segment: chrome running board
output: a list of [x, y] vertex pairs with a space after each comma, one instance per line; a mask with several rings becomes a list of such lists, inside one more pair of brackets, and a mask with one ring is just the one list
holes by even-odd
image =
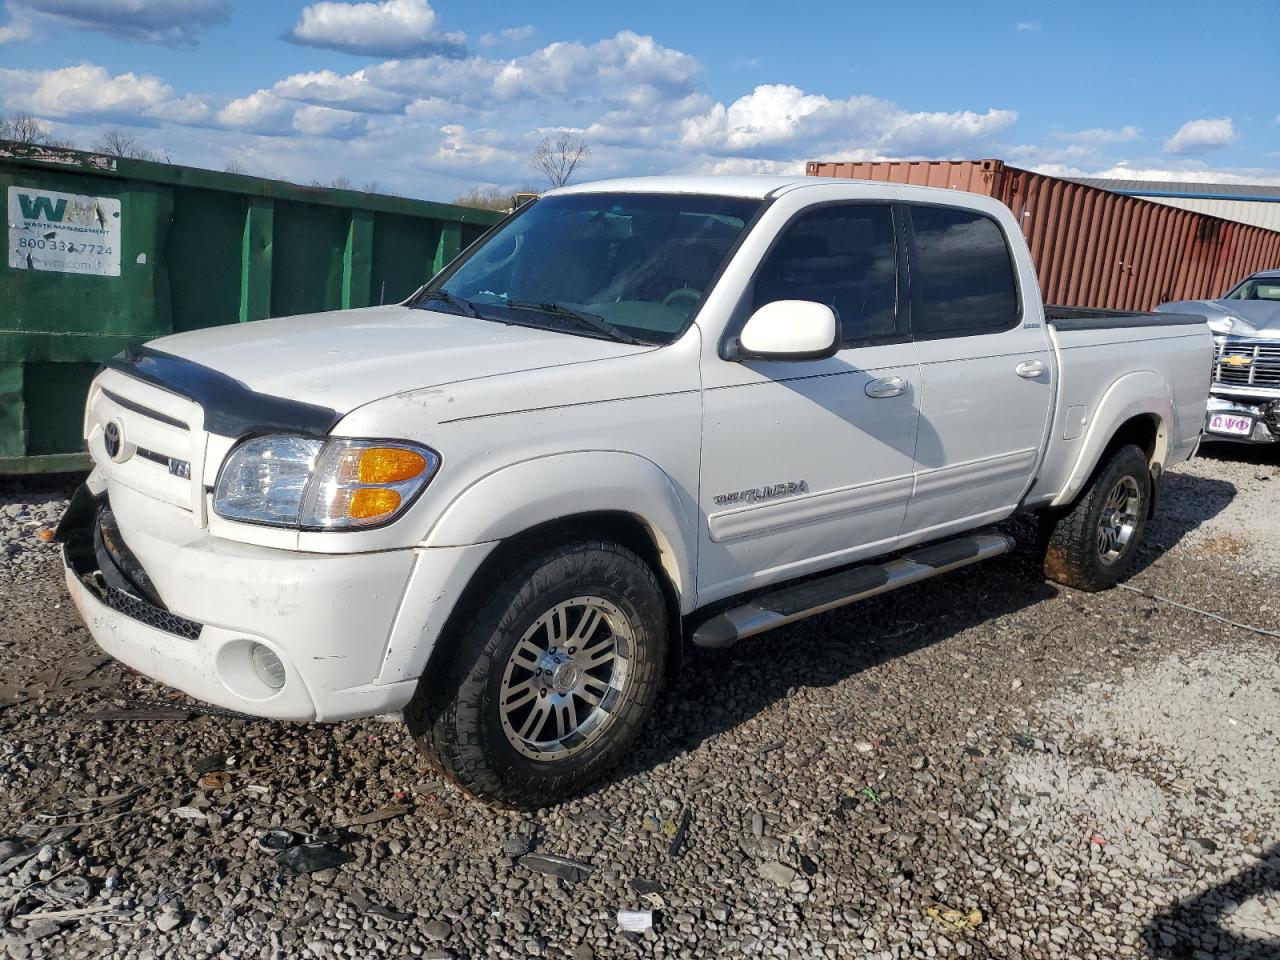
[[725, 648], [742, 639], [985, 560], [1008, 553], [1014, 545], [1013, 539], [1002, 533], [981, 533], [948, 540], [914, 550], [887, 562], [857, 566], [764, 593], [707, 620], [694, 630], [691, 638], [694, 645], [703, 648]]

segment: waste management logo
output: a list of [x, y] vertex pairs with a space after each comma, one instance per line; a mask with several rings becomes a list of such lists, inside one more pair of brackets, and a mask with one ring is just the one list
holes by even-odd
[[13, 269], [73, 273], [113, 277], [120, 276], [121, 205], [119, 199], [71, 194], [13, 185], [8, 187], [8, 265]]

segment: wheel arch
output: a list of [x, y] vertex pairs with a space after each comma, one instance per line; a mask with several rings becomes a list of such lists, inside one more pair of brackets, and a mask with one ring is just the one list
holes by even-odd
[[1051, 504], [1054, 508], [1072, 504], [1113, 451], [1132, 442], [1145, 452], [1154, 479], [1158, 477], [1169, 454], [1171, 425], [1176, 422], [1172, 398], [1165, 378], [1153, 371], [1138, 371], [1119, 378], [1104, 394], [1093, 417], [1067, 481]]
[[673, 593], [678, 613], [689, 613], [695, 606], [696, 528], [688, 518], [692, 494], [680, 490], [668, 474], [650, 460], [634, 454], [612, 451], [585, 451], [538, 458], [505, 467], [478, 480], [453, 500], [424, 539], [423, 547], [441, 547], [496, 542], [495, 555], [503, 552], [503, 545], [518, 538], [562, 532], [598, 530], [613, 537], [645, 558]]

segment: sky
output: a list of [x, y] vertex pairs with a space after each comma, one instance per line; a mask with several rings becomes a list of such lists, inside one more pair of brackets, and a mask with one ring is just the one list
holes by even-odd
[[0, 114], [32, 113], [54, 134], [87, 148], [113, 127], [174, 162], [306, 182], [339, 179], [419, 198], [449, 200], [476, 186], [541, 187], [528, 155], [541, 137], [567, 129], [586, 138], [592, 153], [576, 179], [678, 172], [803, 172], [805, 160], [994, 159], [1052, 174], [1280, 184], [1280, 62], [1273, 53], [1280, 22], [1278, 0], [1107, 2], [808, 2], [804, 4], [654, 0], [641, 4], [451, 0], [320, 0], [0, 0]]

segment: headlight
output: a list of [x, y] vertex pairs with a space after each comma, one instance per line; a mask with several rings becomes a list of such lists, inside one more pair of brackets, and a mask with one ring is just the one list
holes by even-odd
[[214, 493], [214, 511], [220, 516], [233, 520], [306, 529], [349, 529], [374, 526], [390, 521], [411, 502], [439, 468], [439, 456], [427, 448], [406, 442], [336, 439], [328, 440], [291, 436], [268, 436], [245, 441], [233, 450], [220, 470]]

